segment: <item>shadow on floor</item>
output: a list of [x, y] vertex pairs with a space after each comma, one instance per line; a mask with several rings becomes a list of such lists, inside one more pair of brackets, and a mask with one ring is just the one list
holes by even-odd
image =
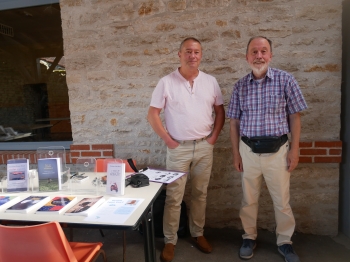
[[[205, 254], [201, 252], [193, 246], [190, 236], [184, 238], [180, 238], [175, 249], [175, 257], [173, 262], [221, 262], [244, 261], [239, 258], [238, 253], [241, 243], [241, 231], [233, 229], [205, 229], [205, 236], [212, 245], [214, 251], [210, 254]], [[302, 262], [346, 262], [350, 261], [350, 239], [343, 235], [338, 236], [334, 238], [327, 236], [320, 236], [303, 234], [296, 232], [293, 237], [293, 246], [296, 252], [299, 256]], [[99, 230], [95, 229], [74, 229], [74, 236], [73, 241], [82, 241], [91, 242], [96, 241], [103, 242], [108, 261], [123, 261], [123, 232], [114, 230], [103, 230], [104, 237], [102, 237]], [[254, 257], [248, 261], [269, 262], [279, 261], [283, 262], [284, 258], [279, 254], [277, 250], [275, 234], [265, 230], [259, 230], [257, 242], [257, 247], [254, 251]], [[144, 261], [143, 240], [143, 236], [137, 231], [126, 231], [126, 262], [137, 262]], [[163, 238], [155, 238], [157, 257], [158, 262], [160, 254], [163, 247]], [[69, 231], [65, 230], [67, 236], [69, 239]]]

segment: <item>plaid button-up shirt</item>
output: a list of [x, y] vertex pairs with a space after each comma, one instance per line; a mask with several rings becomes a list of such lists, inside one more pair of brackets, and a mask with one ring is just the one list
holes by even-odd
[[294, 77], [290, 74], [281, 70], [273, 68], [268, 68], [268, 72], [262, 81], [254, 80], [252, 73], [248, 74], [237, 82], [234, 86], [227, 112], [227, 117], [235, 119], [240, 119], [240, 136], [254, 137], [255, 136], [281, 136], [290, 132], [288, 115], [299, 112], [307, 108], [306, 102]]

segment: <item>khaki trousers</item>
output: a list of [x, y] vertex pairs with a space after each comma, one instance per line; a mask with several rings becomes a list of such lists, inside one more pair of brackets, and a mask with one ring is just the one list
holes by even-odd
[[189, 141], [182, 143], [176, 148], [167, 150], [167, 155], [166, 166], [167, 170], [175, 170], [189, 173], [167, 185], [163, 222], [163, 231], [165, 236], [164, 241], [176, 245], [178, 237], [177, 233], [179, 225], [181, 206], [185, 190], [187, 179], [190, 183], [191, 187], [191, 198], [189, 214], [189, 228], [192, 237], [202, 236], [204, 230], [207, 192], [207, 188], [209, 183], [211, 173], [213, 158], [213, 145], [210, 144], [205, 140], [197, 142]]
[[272, 199], [275, 213], [276, 226], [277, 245], [287, 244], [291, 244], [291, 238], [295, 228], [295, 220], [289, 203], [290, 199], [289, 187], [290, 185], [290, 174], [287, 170], [287, 155], [289, 148], [288, 142], [281, 147], [278, 152], [269, 154], [257, 154], [252, 152], [250, 147], [245, 144], [244, 142], [240, 141], [240, 152], [243, 164], [242, 181], [243, 196], [240, 216], [245, 233], [243, 236], [244, 239], [251, 239], [255, 240], [257, 237], [257, 226], [258, 204], [261, 188], [262, 179], [264, 178]]

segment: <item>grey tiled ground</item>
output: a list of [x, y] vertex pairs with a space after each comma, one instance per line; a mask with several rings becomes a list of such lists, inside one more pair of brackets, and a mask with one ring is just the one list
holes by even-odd
[[[196, 249], [191, 242], [190, 236], [184, 238], [180, 238], [175, 250], [175, 257], [173, 262], [214, 262], [243, 261], [238, 257], [238, 253], [241, 243], [241, 231], [233, 229], [206, 229], [205, 236], [213, 246], [213, 252], [210, 254], [205, 254]], [[336, 237], [320, 236], [296, 233], [293, 237], [294, 242], [293, 246], [295, 250], [300, 257], [302, 262], [350, 262], [350, 239], [342, 235]], [[104, 238], [97, 229], [74, 229], [74, 237], [73, 241], [85, 241], [89, 242], [98, 241], [103, 242], [108, 261], [123, 261], [123, 250], [122, 246], [123, 242], [123, 235], [122, 231], [108, 230], [103, 230]], [[272, 261], [283, 262], [284, 260], [277, 250], [274, 233], [264, 230], [259, 230], [257, 242], [257, 247], [254, 252], [254, 257], [248, 261], [257, 262]], [[144, 261], [143, 241], [143, 237], [138, 231], [126, 231], [126, 262], [137, 262]], [[156, 245], [157, 261], [159, 261], [159, 257], [163, 244], [162, 238], [155, 238]], [[69, 231], [65, 230], [69, 238]]]

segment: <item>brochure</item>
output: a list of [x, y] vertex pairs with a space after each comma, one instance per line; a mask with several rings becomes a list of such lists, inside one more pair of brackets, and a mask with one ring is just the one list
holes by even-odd
[[42, 213], [49, 214], [60, 214], [67, 210], [71, 204], [75, 203], [76, 197], [74, 196], [59, 196], [55, 197], [49, 201], [43, 206], [39, 208], [36, 212], [38, 214], [44, 214]]
[[116, 224], [123, 224], [140, 205], [145, 199], [139, 198], [123, 198], [111, 197], [105, 202], [94, 212], [88, 217], [84, 219], [84, 221], [99, 222], [109, 223]]
[[167, 170], [154, 169], [148, 168], [143, 169], [145, 170], [140, 170], [140, 173], [142, 173], [146, 175], [149, 179], [149, 181], [150, 181], [169, 184], [182, 176], [186, 174], [186, 172], [173, 171]]
[[39, 191], [56, 191], [61, 190], [61, 158], [44, 158], [42, 159], [38, 159], [38, 171], [39, 187]]
[[43, 204], [49, 199], [49, 196], [30, 196], [13, 205], [5, 210], [5, 212], [6, 212], [27, 213], [31, 211], [36, 209]]
[[93, 211], [102, 203], [106, 200], [102, 197], [104, 196], [100, 196], [98, 197], [84, 198], [81, 200], [76, 204], [65, 212], [64, 215], [72, 215], [87, 216]]
[[125, 187], [125, 163], [124, 163], [111, 162], [107, 164], [107, 175], [106, 192], [107, 194], [120, 195], [124, 195]]
[[7, 160], [7, 191], [9, 192], [22, 191], [27, 191], [28, 189], [29, 175], [28, 177], [29, 171], [29, 160], [24, 158], [22, 159], [11, 159]]

